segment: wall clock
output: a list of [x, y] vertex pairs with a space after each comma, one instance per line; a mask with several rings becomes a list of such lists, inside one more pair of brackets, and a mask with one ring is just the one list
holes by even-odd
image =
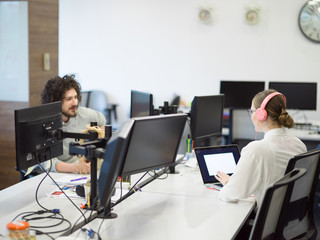
[[259, 11], [252, 9], [251, 9], [247, 11], [245, 15], [246, 22], [251, 25], [256, 25], [259, 21]]
[[310, 1], [309, 1], [301, 8], [298, 19], [299, 27], [304, 36], [308, 38], [310, 40], [315, 42], [320, 43], [320, 0], [312, 0]]
[[247, 24], [251, 25], [255, 25], [259, 23], [260, 21], [261, 16], [260, 11], [260, 6], [256, 4], [249, 4], [251, 5], [247, 5], [245, 11], [245, 20]]
[[211, 23], [213, 19], [212, 14], [212, 9], [210, 8], [201, 8], [199, 11], [198, 15], [199, 19], [202, 23], [209, 24]]

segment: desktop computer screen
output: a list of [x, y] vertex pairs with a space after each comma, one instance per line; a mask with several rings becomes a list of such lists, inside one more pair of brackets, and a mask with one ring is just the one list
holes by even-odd
[[210, 145], [210, 140], [218, 136], [221, 136], [222, 132], [223, 119], [224, 101], [224, 95], [220, 95], [202, 96], [195, 96], [192, 103], [190, 115], [191, 120], [190, 125], [192, 138], [194, 142], [194, 147], [206, 146]]
[[63, 154], [63, 146], [62, 139], [57, 139], [55, 132], [62, 127], [61, 112], [61, 102], [56, 102], [54, 103], [44, 104], [39, 106], [16, 110], [14, 111], [15, 121], [15, 132], [16, 154], [16, 166], [17, 170], [25, 170], [32, 166]]
[[[119, 175], [121, 175], [121, 171], [127, 150], [128, 144], [129, 143], [133, 125], [135, 120], [129, 119], [119, 128], [114, 132], [112, 136], [107, 143], [105, 152], [104, 156], [104, 160], [102, 164], [98, 182], [98, 190], [99, 194], [100, 206], [108, 207], [108, 204], [110, 208], [111, 197], [113, 189]], [[107, 209], [110, 211], [112, 209]]]
[[274, 89], [284, 94], [287, 100], [287, 109], [306, 110], [316, 110], [317, 100], [317, 83], [315, 82], [269, 82], [269, 89]]
[[224, 107], [227, 108], [232, 108], [247, 109], [251, 107], [252, 98], [259, 92], [265, 90], [265, 82], [263, 81], [220, 81], [220, 93], [225, 95], [225, 100]]
[[130, 117], [136, 117], [149, 116], [153, 115], [153, 95], [149, 93], [133, 90], [131, 90], [131, 102]]
[[169, 114], [167, 115], [162, 115], [134, 118], [134, 124], [123, 167], [121, 175], [123, 177], [129, 176], [136, 173], [144, 172], [168, 166], [171, 166], [175, 164], [176, 157], [178, 149], [187, 118], [187, 114]]

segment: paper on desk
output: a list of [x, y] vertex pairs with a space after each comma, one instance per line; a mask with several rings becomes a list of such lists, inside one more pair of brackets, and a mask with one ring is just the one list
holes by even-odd
[[80, 197], [76, 192], [74, 184], [69, 186], [62, 186], [61, 188], [63, 189], [64, 193], [58, 188], [50, 193], [48, 196], [52, 198], [66, 198], [66, 194], [69, 198], [78, 199], [80, 198], [84, 199], [84, 197]]
[[192, 158], [188, 158], [190, 159], [186, 161], [185, 166], [192, 168], [194, 168], [198, 167], [198, 163], [195, 157], [190, 157]]
[[62, 174], [64, 175], [59, 178], [55, 179], [56, 182], [60, 185], [79, 185], [87, 183], [90, 179], [90, 175], [86, 175], [70, 174]]

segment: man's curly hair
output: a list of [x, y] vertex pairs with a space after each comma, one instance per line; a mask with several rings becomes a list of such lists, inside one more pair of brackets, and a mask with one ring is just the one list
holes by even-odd
[[65, 92], [73, 88], [76, 90], [78, 97], [79, 103], [81, 100], [81, 87], [79, 83], [74, 79], [75, 75], [66, 75], [62, 77], [57, 76], [50, 79], [49, 79], [44, 88], [41, 94], [41, 103], [44, 104], [53, 102], [62, 101], [64, 97]]

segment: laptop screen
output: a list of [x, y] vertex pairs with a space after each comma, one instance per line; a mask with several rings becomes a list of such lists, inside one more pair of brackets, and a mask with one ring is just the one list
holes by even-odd
[[214, 176], [217, 172], [219, 170], [228, 174], [232, 175], [235, 169], [237, 163], [240, 157], [239, 149], [237, 145], [227, 145], [223, 146], [213, 146], [201, 148], [194, 148], [195, 153], [203, 180], [204, 184], [213, 183], [217, 183], [218, 181]]

